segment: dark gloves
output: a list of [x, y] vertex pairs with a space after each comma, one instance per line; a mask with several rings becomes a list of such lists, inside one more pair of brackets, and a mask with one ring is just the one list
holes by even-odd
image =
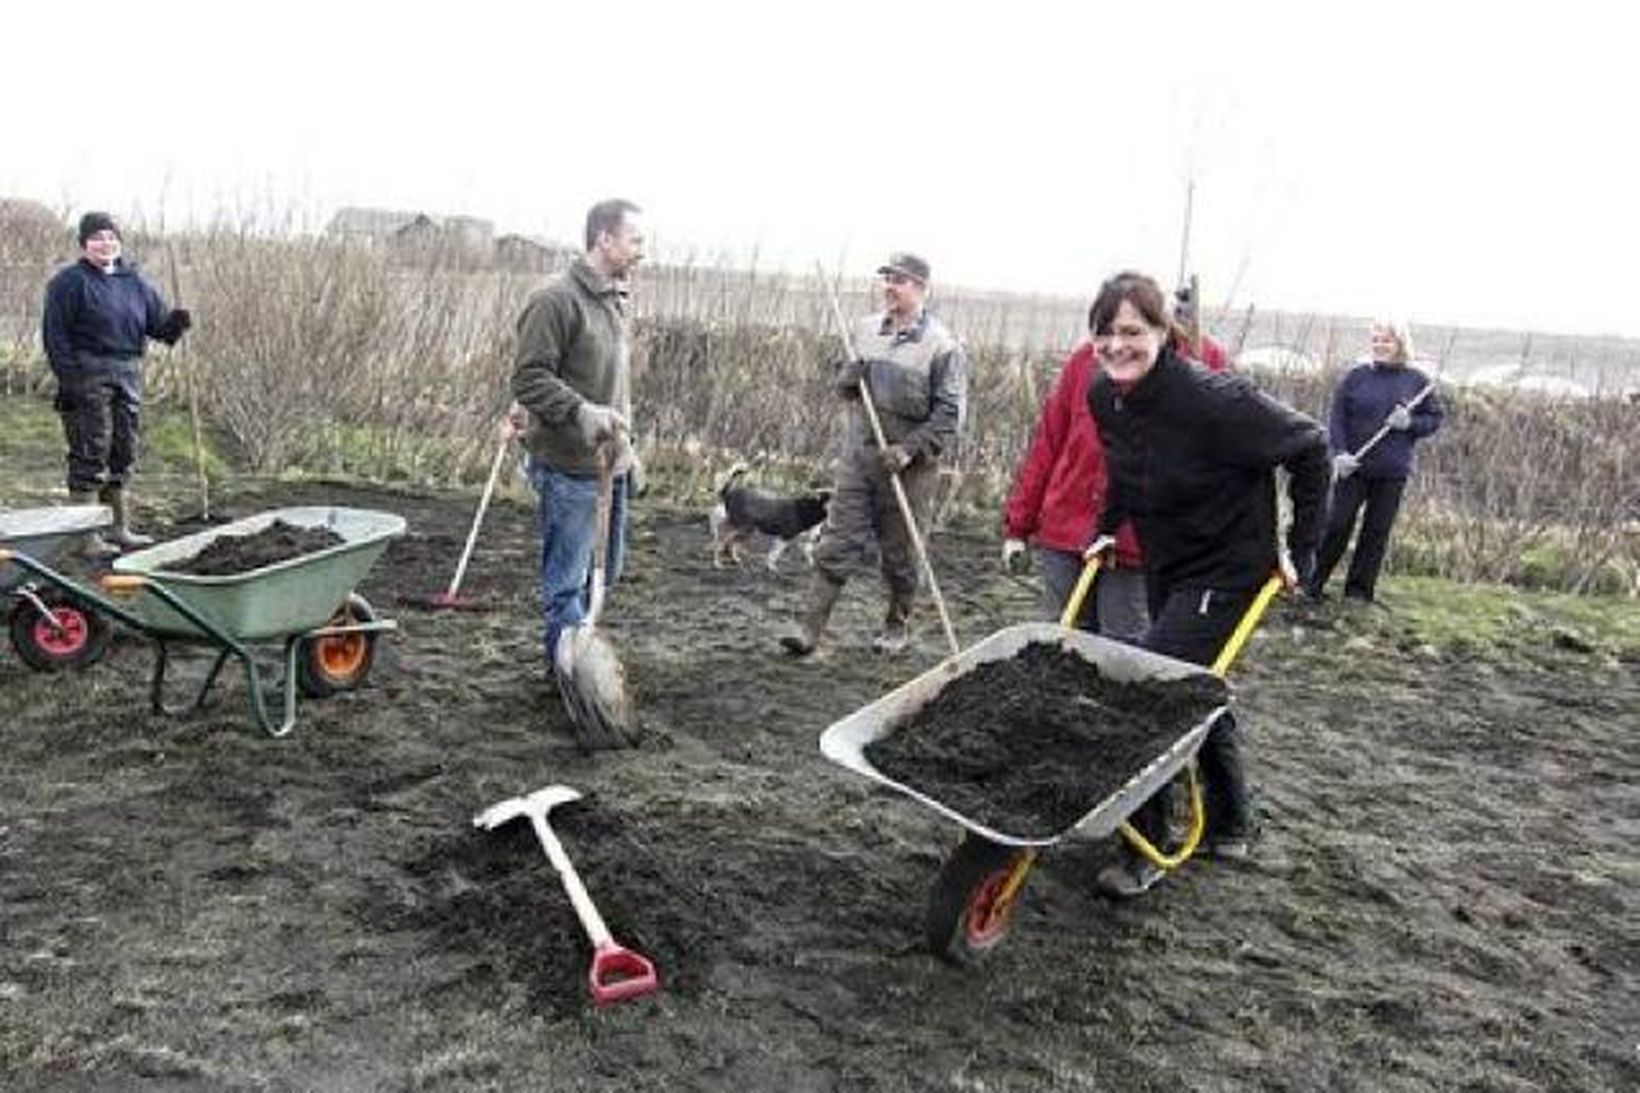
[[912, 462], [914, 455], [898, 444], [890, 444], [879, 451], [879, 460], [884, 470], [890, 474], [899, 474]]
[[835, 387], [843, 397], [858, 398], [860, 386], [865, 380], [868, 369], [867, 361], [857, 359], [840, 361], [835, 366]]
[[158, 338], [168, 345], [174, 345], [192, 325], [191, 315], [189, 311], [181, 308], [172, 310], [161, 323]]

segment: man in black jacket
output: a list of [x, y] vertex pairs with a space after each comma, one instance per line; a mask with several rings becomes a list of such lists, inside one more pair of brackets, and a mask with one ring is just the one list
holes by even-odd
[[[1281, 572], [1289, 588], [1298, 582], [1292, 565], [1309, 570], [1320, 534], [1330, 473], [1326, 436], [1318, 423], [1259, 392], [1244, 376], [1210, 372], [1179, 357], [1168, 346], [1169, 322], [1163, 293], [1151, 277], [1126, 272], [1104, 283], [1088, 317], [1102, 366], [1087, 397], [1106, 452], [1109, 488], [1098, 531], [1111, 535], [1131, 517], [1147, 561], [1147, 593], [1153, 622], [1140, 641], [1146, 648], [1198, 664], [1210, 664], [1272, 573]], [[1253, 831], [1253, 808], [1243, 763], [1242, 732], [1229, 712], [1210, 729], [1197, 758], [1204, 784], [1208, 852], [1219, 858], [1245, 858]], [[1120, 897], [1140, 894], [1161, 878], [1162, 871], [1131, 850], [1125, 858], [1100, 875], [1100, 887]], [[1155, 845], [1166, 829], [1167, 796], [1163, 792], [1135, 813], [1134, 824]], [[1274, 468], [1287, 469], [1292, 515], [1283, 558], [1279, 545]]]

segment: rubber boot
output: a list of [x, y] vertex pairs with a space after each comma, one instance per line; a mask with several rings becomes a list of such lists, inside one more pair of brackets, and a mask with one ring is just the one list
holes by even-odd
[[[102, 561], [117, 556], [121, 553], [120, 547], [103, 536], [100, 530], [93, 530], [85, 533], [80, 540], [80, 553], [86, 559], [92, 561]], [[100, 503], [96, 495], [90, 491], [71, 490], [69, 495], [70, 503], [76, 505], [94, 505]]]
[[123, 488], [110, 488], [104, 492], [105, 499], [112, 509], [114, 518], [114, 526], [111, 536], [112, 540], [120, 549], [129, 550], [145, 547], [153, 544], [154, 540], [152, 536], [135, 533], [130, 528], [130, 515], [129, 498]]
[[800, 657], [812, 653], [817, 646], [836, 602], [843, 588], [843, 584], [818, 571], [814, 575], [809, 591], [808, 606], [800, 623], [792, 627], [780, 637], [780, 645], [787, 654]]
[[911, 609], [910, 596], [902, 593], [891, 593], [889, 605], [881, 632], [872, 640], [872, 648], [875, 652], [885, 654], [896, 654], [904, 651], [909, 643], [909, 632], [908, 621]]

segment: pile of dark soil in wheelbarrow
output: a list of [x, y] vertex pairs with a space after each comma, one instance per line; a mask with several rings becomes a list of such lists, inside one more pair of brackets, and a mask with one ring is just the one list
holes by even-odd
[[301, 527], [276, 518], [268, 527], [250, 535], [219, 535], [193, 556], [163, 566], [166, 572], [206, 576], [221, 576], [245, 573], [336, 546], [345, 541], [342, 536], [325, 527]]
[[1010, 659], [986, 662], [953, 681], [893, 733], [865, 747], [866, 756], [883, 774], [997, 831], [1028, 838], [1046, 838], [1061, 834], [1165, 752], [1176, 740], [1228, 699], [1224, 681], [1204, 673], [1171, 680], [1115, 681], [1101, 674], [1096, 664], [1054, 643], [1032, 642]]

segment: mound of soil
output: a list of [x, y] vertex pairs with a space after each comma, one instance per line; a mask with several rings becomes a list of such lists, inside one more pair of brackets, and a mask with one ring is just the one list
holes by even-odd
[[256, 533], [244, 535], [218, 535], [192, 556], [168, 564], [163, 568], [168, 572], [206, 576], [234, 575], [249, 572], [323, 550], [345, 542], [343, 537], [329, 528], [296, 526], [281, 519], [276, 519]]
[[866, 746], [865, 755], [883, 774], [997, 831], [1026, 838], [1048, 838], [1062, 833], [1165, 752], [1175, 741], [1228, 699], [1224, 681], [1204, 673], [1175, 680], [1115, 681], [1105, 677], [1094, 663], [1057, 644], [1032, 641], [1011, 658], [983, 663], [952, 681], [892, 733]]

